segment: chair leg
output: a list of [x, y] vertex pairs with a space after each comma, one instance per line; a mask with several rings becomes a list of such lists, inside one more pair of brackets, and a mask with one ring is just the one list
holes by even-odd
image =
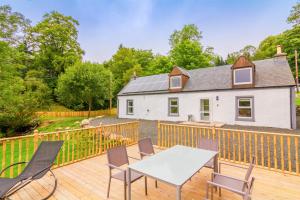
[[109, 179], [107, 191], [107, 198], [109, 198], [110, 191], [111, 177], [109, 177]]
[[158, 188], [158, 184], [156, 179], [155, 182], [155, 188]]
[[211, 200], [213, 200], [213, 191], [214, 187], [215, 186], [211, 185]]
[[221, 197], [221, 187], [219, 187], [219, 197]]
[[209, 192], [209, 184], [207, 182], [206, 189], [206, 200], [208, 200]]
[[144, 179], [145, 177], [145, 194], [146, 196], [148, 192], [147, 191], [147, 177], [145, 175]]
[[128, 199], [127, 198], [127, 185], [125, 180], [124, 182], [124, 200]]

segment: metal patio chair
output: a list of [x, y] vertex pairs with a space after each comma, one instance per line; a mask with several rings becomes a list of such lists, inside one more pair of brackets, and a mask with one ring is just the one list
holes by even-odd
[[[204, 138], [200, 138], [198, 141], [197, 146], [197, 148], [208, 150], [215, 151], [219, 152], [218, 141], [217, 139], [213, 140], [213, 139]], [[217, 163], [215, 167], [214, 159], [212, 159], [207, 163], [206, 162], [205, 167], [213, 169], [217, 171], [218, 171], [217, 166], [218, 168]]]
[[219, 196], [221, 196], [221, 188], [225, 189], [238, 194], [242, 196], [244, 200], [251, 200], [251, 194], [253, 189], [253, 185], [255, 178], [251, 176], [253, 169], [255, 165], [255, 157], [253, 157], [250, 164], [248, 168], [243, 167], [229, 164], [225, 163], [220, 163], [219, 170], [221, 170], [221, 164], [244, 169], [247, 169], [246, 175], [245, 175], [244, 179], [239, 179], [213, 172], [211, 181], [207, 181], [207, 185], [206, 198], [208, 200], [209, 192], [209, 184], [211, 187], [211, 200], [213, 200], [213, 187], [215, 187], [219, 188]]
[[[16, 192], [30, 183], [35, 180], [41, 179], [43, 177], [49, 172], [50, 172], [54, 179], [54, 186], [50, 193], [42, 199], [44, 200], [49, 198], [55, 192], [57, 185], [57, 180], [54, 174], [51, 170], [51, 168], [63, 144], [63, 141], [42, 141], [32, 158], [28, 163], [24, 169], [21, 174], [14, 178], [0, 178], [0, 199], [7, 199]], [[19, 162], [11, 165], [5, 168], [0, 172], [0, 176], [8, 169], [16, 165], [24, 164], [28, 162]]]
[[[155, 154], [154, 148], [153, 145], [151, 138], [145, 138], [138, 141], [138, 143], [139, 153], [142, 160], [145, 156], [150, 156]], [[158, 187], [157, 180], [155, 180], [155, 185], [156, 189]]]
[[[107, 198], [109, 198], [111, 179], [113, 178], [122, 181], [124, 184], [124, 199], [126, 200], [127, 196], [127, 188], [128, 182], [132, 183], [139, 179], [143, 177], [144, 176], [133, 171], [131, 173], [131, 180], [128, 179], [128, 171], [129, 170], [120, 168], [121, 166], [128, 165], [129, 163], [129, 157], [125, 146], [119, 146], [107, 150], [107, 154], [108, 162], [107, 166], [109, 167], [109, 180], [107, 192]], [[147, 178], [145, 175], [145, 195], [147, 195]], [[118, 172], [112, 173], [113, 171], [114, 170], [120, 171]]]

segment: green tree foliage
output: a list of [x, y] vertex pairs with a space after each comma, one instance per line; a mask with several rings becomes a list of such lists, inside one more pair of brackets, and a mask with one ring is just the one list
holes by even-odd
[[4, 6], [0, 6], [0, 40], [8, 42], [11, 45], [17, 45], [23, 42], [24, 33], [25, 33], [27, 28], [30, 27], [30, 21], [24, 17], [21, 13], [16, 12], [12, 12], [11, 6], [7, 5], [2, 5]]
[[212, 59], [210, 55], [204, 52], [200, 40], [202, 38], [201, 33], [196, 25], [190, 24], [185, 26], [180, 30], [175, 30], [170, 37], [169, 41], [171, 48], [170, 53], [171, 62], [179, 66], [183, 67], [187, 69], [192, 69], [204, 67], [207, 67], [211, 65], [211, 61]]
[[255, 47], [251, 45], [246, 45], [244, 48], [239, 51], [235, 52], [233, 52], [227, 55], [226, 62], [226, 63], [231, 64], [232, 64], [236, 61], [238, 57], [242, 55], [247, 57], [248, 59], [253, 60], [255, 56], [256, 52], [256, 47]]
[[173, 69], [174, 65], [171, 61], [171, 59], [167, 56], [160, 55], [158, 54], [157, 56], [156, 54], [150, 63], [144, 74], [147, 75], [159, 74], [164, 73], [168, 73]]
[[83, 53], [84, 53], [79, 44], [77, 40], [78, 36], [77, 26], [79, 25], [78, 21], [77, 21], [70, 16], [65, 16], [55, 11], [44, 15], [43, 20], [32, 27], [28, 31], [27, 42], [29, 51], [31, 51], [35, 57], [33, 65], [33, 69], [37, 70], [41, 70], [45, 72], [44, 77], [47, 82], [51, 88], [55, 88], [57, 79], [58, 76], [65, 71], [68, 67], [81, 60]]
[[273, 57], [276, 53], [276, 47], [279, 43], [280, 44], [281, 37], [280, 35], [276, 35], [274, 36], [268, 36], [267, 38], [260, 42], [259, 46], [258, 47], [254, 56], [254, 57], [255, 60], [259, 60], [267, 58], [269, 58]]
[[135, 72], [137, 76], [141, 76], [145, 74], [149, 67], [149, 66], [153, 59], [153, 56], [152, 51], [148, 50], [142, 50], [120, 46], [118, 50], [113, 56], [111, 60], [104, 64], [105, 67], [109, 69], [113, 73], [114, 77], [115, 87], [115, 92], [118, 93], [121, 89], [132, 77], [134, 73]]
[[294, 24], [294, 26], [300, 25], [300, 2], [297, 2], [299, 3], [295, 3], [297, 4], [293, 6], [290, 12], [290, 14], [288, 18], [287, 17], [287, 22], [290, 23]]
[[171, 48], [173, 48], [177, 45], [185, 41], [188, 41], [195, 42], [199, 43], [200, 39], [202, 39], [202, 34], [199, 30], [197, 26], [194, 24], [187, 24], [189, 25], [185, 25], [181, 30], [175, 30], [171, 35], [169, 41]]
[[44, 83], [37, 79], [33, 81], [29, 77], [25, 80], [21, 78], [20, 73], [20, 67], [21, 65], [17, 62], [18, 60], [19, 53], [16, 49], [9, 47], [8, 43], [4, 42], [0, 42], [0, 129], [7, 134], [6, 136], [10, 135], [16, 132], [22, 132], [36, 125], [38, 121], [35, 115], [36, 110], [48, 104], [45, 102], [50, 97], [46, 95], [49, 94], [49, 89]]
[[99, 64], [95, 64], [88, 62], [83, 63], [77, 63], [73, 66], [68, 68], [65, 73], [60, 75], [58, 82], [56, 91], [59, 101], [64, 105], [69, 108], [76, 109], [76, 110], [86, 108], [91, 111], [93, 105], [103, 105], [105, 100], [109, 99], [109, 97], [111, 86], [110, 80], [111, 72]]

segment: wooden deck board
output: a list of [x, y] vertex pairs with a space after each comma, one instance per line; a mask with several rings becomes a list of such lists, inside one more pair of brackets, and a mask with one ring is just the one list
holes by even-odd
[[[97, 200], [106, 199], [106, 195], [108, 179], [108, 170], [106, 164], [106, 154], [56, 169], [54, 171], [58, 180], [58, 186], [56, 192], [50, 199], [56, 200], [89, 200], [87, 199]], [[267, 170], [255, 168], [254, 175], [256, 179], [253, 192], [253, 200], [279, 200], [283, 199], [288, 200], [300, 199], [300, 177], [289, 175], [285, 175], [281, 173], [268, 171]], [[143, 199], [150, 200], [168, 200], [175, 199], [175, 188], [166, 184], [158, 182], [159, 186], [156, 190], [153, 180], [148, 179], [148, 196], [144, 196], [144, 180], [142, 179], [132, 184], [132, 200], [139, 200]], [[210, 178], [211, 170], [204, 168], [182, 187], [182, 199], [187, 200], [203, 200], [205, 196], [206, 181]], [[11, 199], [39, 199], [45, 195], [50, 191], [53, 184], [53, 180], [50, 176], [38, 181], [30, 184], [15, 194]], [[110, 200], [123, 200], [123, 184], [119, 181], [112, 179]], [[222, 173], [242, 178], [245, 173], [242, 169], [236, 169], [232, 167], [224, 166], [222, 169]], [[241, 200], [239, 196], [223, 190], [221, 199], [226, 200]], [[137, 145], [128, 147], [128, 155], [138, 158], [137, 149]], [[216, 192], [213, 199], [219, 199]]]

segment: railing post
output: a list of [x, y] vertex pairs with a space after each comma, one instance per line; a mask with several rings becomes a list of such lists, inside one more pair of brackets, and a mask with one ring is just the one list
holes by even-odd
[[34, 137], [34, 151], [36, 151], [38, 144], [38, 131], [36, 128], [34, 131], [34, 135], [33, 133]]
[[160, 122], [158, 119], [157, 124], [157, 144], [160, 148], [161, 147], [161, 143], [160, 138], [161, 140], [160, 133]]

